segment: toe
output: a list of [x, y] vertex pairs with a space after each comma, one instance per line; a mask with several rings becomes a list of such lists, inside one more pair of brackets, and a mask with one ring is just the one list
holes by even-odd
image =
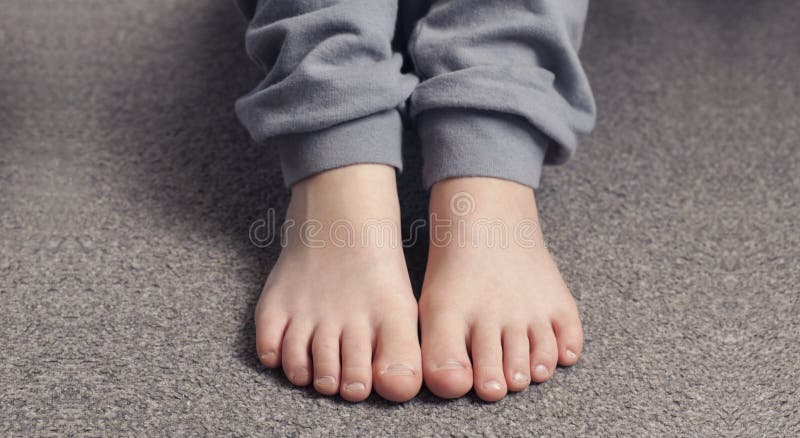
[[555, 334], [551, 325], [545, 321], [532, 324], [529, 330], [529, 336], [531, 343], [530, 369], [531, 369], [532, 380], [539, 383], [549, 380], [555, 370], [558, 359], [558, 352]]
[[387, 400], [398, 402], [406, 401], [412, 398], [419, 392], [422, 382], [420, 349], [415, 321], [413, 319], [408, 322], [388, 322], [382, 325], [378, 331], [375, 357], [373, 364], [374, 387], [377, 393]]
[[501, 341], [501, 329], [490, 326], [478, 326], [473, 329], [471, 349], [474, 374], [474, 386], [476, 394], [485, 401], [498, 401], [506, 395], [507, 389], [503, 367], [503, 353]]
[[507, 328], [503, 331], [502, 344], [503, 360], [505, 377], [508, 389], [512, 391], [520, 391], [529, 386], [531, 381], [530, 370], [530, 342], [527, 332], [523, 326], [519, 327]]
[[288, 317], [284, 315], [280, 315], [265, 313], [260, 315], [256, 315], [256, 348], [259, 359], [265, 366], [273, 368], [277, 367], [281, 365], [281, 349], [284, 332], [288, 321]]
[[343, 330], [341, 344], [341, 359], [342, 367], [341, 374], [340, 395], [346, 400], [355, 402], [364, 400], [369, 396], [371, 388], [372, 333], [368, 324], [348, 326]]
[[311, 383], [311, 359], [309, 354], [311, 337], [313, 333], [313, 326], [307, 320], [298, 318], [290, 322], [288, 326], [283, 340], [281, 353], [283, 369], [286, 376], [294, 385], [305, 386]]
[[471, 366], [466, 346], [466, 328], [462, 319], [460, 323], [455, 320], [449, 321], [443, 317], [437, 317], [434, 322], [422, 317], [422, 352], [423, 374], [425, 384], [431, 392], [440, 397], [449, 399], [464, 396], [472, 387], [473, 383]]
[[326, 395], [333, 395], [338, 392], [340, 377], [340, 331], [337, 326], [321, 325], [315, 332], [311, 348], [312, 352], [313, 364], [314, 388], [319, 392]]
[[583, 345], [583, 333], [577, 309], [572, 309], [553, 318], [552, 322], [552, 326], [555, 332], [558, 348], [558, 363], [563, 366], [570, 366], [576, 363], [582, 351]]

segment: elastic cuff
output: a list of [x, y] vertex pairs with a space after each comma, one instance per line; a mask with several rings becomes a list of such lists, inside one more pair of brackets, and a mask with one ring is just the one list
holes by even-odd
[[424, 159], [423, 182], [427, 189], [437, 182], [447, 178], [472, 176], [493, 177], [514, 181], [534, 188], [538, 187], [544, 160], [550, 140], [522, 117], [496, 112], [466, 109], [446, 109], [426, 110], [419, 114], [416, 121]]
[[390, 165], [402, 172], [402, 124], [400, 115], [396, 109], [392, 109], [314, 132], [279, 136], [270, 140], [271, 144], [278, 147], [284, 180], [287, 187], [303, 179], [324, 171], [354, 164], [369, 163]]

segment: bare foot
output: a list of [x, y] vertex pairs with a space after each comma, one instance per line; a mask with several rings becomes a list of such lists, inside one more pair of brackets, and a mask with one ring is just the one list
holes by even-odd
[[504, 397], [508, 391], [521, 391], [532, 382], [545, 382], [552, 376], [557, 364], [567, 366], [576, 363], [582, 349], [582, 329], [576, 304], [542, 240], [533, 190], [513, 182], [491, 178], [456, 178], [434, 184], [431, 196], [431, 240], [428, 264], [419, 308], [422, 336], [423, 373], [426, 385], [434, 394], [444, 398], [461, 397], [474, 387], [476, 393], [482, 400], [495, 401]]
[[373, 388], [385, 399], [404, 402], [418, 394], [422, 379], [417, 324], [417, 304], [412, 291], [403, 255], [400, 228], [400, 218], [394, 170], [388, 166], [367, 164], [350, 166], [328, 171], [295, 184], [285, 226], [287, 243], [268, 278], [255, 312], [257, 353], [267, 367], [282, 366], [287, 378], [296, 385], [313, 385], [318, 392], [328, 395], [339, 393], [345, 400], [358, 401], [367, 398]]

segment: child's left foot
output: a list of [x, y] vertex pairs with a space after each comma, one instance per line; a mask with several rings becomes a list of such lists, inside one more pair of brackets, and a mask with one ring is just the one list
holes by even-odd
[[533, 381], [544, 382], [552, 376], [557, 364], [567, 366], [576, 363], [582, 349], [582, 330], [576, 305], [544, 243], [539, 226], [533, 191], [525, 186], [495, 178], [456, 178], [434, 184], [431, 196], [431, 241], [428, 265], [420, 303], [423, 373], [426, 385], [435, 394], [444, 398], [460, 397], [473, 388], [482, 400], [495, 401], [504, 397], [508, 390], [521, 391]]

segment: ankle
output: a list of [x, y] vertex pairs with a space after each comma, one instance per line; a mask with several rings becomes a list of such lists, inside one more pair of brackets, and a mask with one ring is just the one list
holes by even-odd
[[534, 192], [532, 188], [512, 181], [495, 178], [483, 177], [463, 177], [449, 179], [438, 182], [432, 187], [430, 204], [432, 212], [442, 215], [462, 217], [466, 220], [475, 219], [490, 219], [486, 216], [514, 218], [533, 218], [537, 216]]
[[[301, 217], [311, 215], [323, 216], [317, 219], [351, 219], [354, 215], [375, 214], [376, 219], [399, 216], [399, 205], [394, 168], [385, 165], [371, 164], [358, 164], [329, 170], [300, 181], [293, 186], [289, 214], [296, 213]], [[338, 215], [342, 217], [331, 217]]]
[[348, 196], [354, 191], [361, 192], [367, 192], [366, 188], [385, 187], [396, 188], [396, 174], [393, 167], [376, 164], [356, 164], [325, 171], [300, 181], [292, 186], [292, 196], [309, 196], [319, 192], [333, 194], [338, 192]]
[[534, 194], [532, 188], [513, 182], [495, 178], [481, 178], [470, 177], [446, 180], [434, 185], [431, 196], [430, 209], [430, 218], [431, 228], [430, 239], [431, 249], [450, 248], [460, 252], [470, 249], [481, 251], [490, 250], [510, 250], [544, 248], [545, 244], [538, 217]]

